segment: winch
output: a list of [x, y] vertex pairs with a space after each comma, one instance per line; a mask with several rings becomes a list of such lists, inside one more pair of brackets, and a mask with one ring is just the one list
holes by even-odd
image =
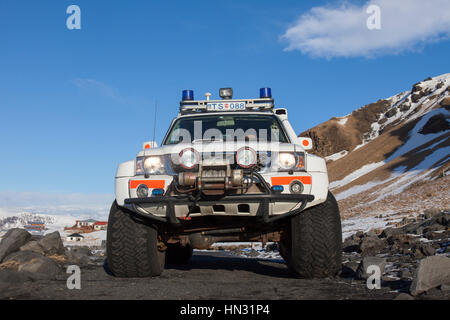
[[217, 160], [212, 163], [204, 163], [199, 165], [199, 172], [183, 172], [178, 175], [178, 182], [180, 186], [187, 187], [195, 187], [206, 195], [223, 195], [226, 190], [243, 187], [244, 181], [244, 173], [242, 169], [231, 169], [230, 165], [227, 161], [219, 162]]

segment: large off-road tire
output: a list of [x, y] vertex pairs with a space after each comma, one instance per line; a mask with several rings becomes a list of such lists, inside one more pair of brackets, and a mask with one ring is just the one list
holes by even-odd
[[158, 276], [164, 271], [165, 257], [165, 252], [158, 250], [158, 233], [156, 227], [144, 224], [134, 219], [131, 212], [118, 206], [115, 201], [111, 207], [108, 224], [107, 233], [107, 265], [112, 274], [118, 277], [147, 277]]
[[184, 246], [179, 244], [168, 244], [166, 252], [166, 260], [168, 264], [187, 264], [192, 256], [193, 252], [193, 250], [192, 246], [188, 244]]
[[280, 242], [280, 248], [290, 269], [303, 278], [320, 278], [333, 277], [341, 271], [342, 260], [342, 237], [341, 222], [338, 205], [333, 195], [329, 191], [327, 199], [324, 203], [308, 209], [293, 217], [283, 234], [283, 238]]

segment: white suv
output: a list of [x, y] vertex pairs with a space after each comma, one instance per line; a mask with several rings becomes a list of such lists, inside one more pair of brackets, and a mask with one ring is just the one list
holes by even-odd
[[219, 89], [222, 100], [211, 100], [208, 92], [205, 100], [194, 100], [192, 90], [184, 90], [179, 115], [173, 121], [160, 147], [154, 142], [145, 143], [135, 159], [119, 165], [115, 179], [116, 200], [112, 206], [109, 219], [107, 241], [107, 264], [113, 275], [124, 277], [160, 276], [166, 263], [186, 263], [191, 257], [193, 248], [204, 249], [219, 241], [245, 241], [278, 242], [281, 254], [291, 269], [300, 276], [305, 278], [334, 276], [341, 270], [341, 223], [337, 202], [329, 190], [327, 170], [325, 160], [305, 151], [312, 148], [312, 139], [298, 138], [288, 120], [286, 109], [275, 109], [270, 88], [261, 88], [259, 99], [232, 99], [232, 88]]

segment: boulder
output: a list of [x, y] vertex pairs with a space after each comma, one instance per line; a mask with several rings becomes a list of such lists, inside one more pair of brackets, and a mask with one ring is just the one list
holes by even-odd
[[423, 244], [419, 246], [422, 253], [426, 256], [433, 256], [435, 254], [435, 250], [432, 245], [427, 244]]
[[414, 279], [411, 285], [410, 291], [413, 296], [416, 296], [431, 289], [441, 286], [450, 282], [450, 258], [443, 256], [432, 256], [421, 260], [417, 269], [414, 276]]
[[62, 273], [61, 267], [53, 260], [47, 257], [40, 255], [37, 259], [33, 259], [23, 264], [18, 267], [18, 271], [30, 274], [33, 279], [56, 279], [58, 275]]
[[17, 229], [10, 229], [4, 236], [0, 244], [0, 264], [6, 256], [15, 251], [19, 250], [21, 246], [25, 245], [31, 238], [31, 234], [25, 230], [16, 228]]
[[33, 260], [34, 259], [38, 259], [43, 256], [42, 255], [38, 253], [31, 251], [19, 251], [11, 254], [7, 256], [4, 260], [3, 264], [9, 263], [8, 264], [8, 265], [13, 266], [17, 271], [17, 268], [21, 265], [29, 262]]
[[413, 103], [417, 103], [424, 95], [424, 92], [422, 91], [420, 91], [417, 93], [412, 94], [411, 99], [411, 100]]
[[430, 218], [438, 215], [441, 214], [442, 211], [440, 209], [436, 208], [430, 208], [423, 211], [423, 215], [425, 219], [429, 219]]
[[30, 251], [38, 253], [44, 255], [45, 253], [45, 252], [41, 245], [37, 242], [39, 241], [30, 241], [20, 248], [21, 251]]
[[54, 255], [63, 255], [64, 253], [64, 245], [58, 231], [45, 235], [38, 243], [43, 249], [45, 253], [45, 255], [49, 256]]
[[62, 271], [61, 267], [53, 260], [38, 253], [31, 251], [19, 251], [13, 253], [5, 258], [3, 265], [11, 269], [22, 273], [27, 275], [31, 279], [35, 280], [42, 279], [55, 279], [58, 274]]
[[386, 247], [387, 242], [385, 239], [381, 239], [377, 237], [367, 237], [363, 238], [360, 244], [359, 252], [364, 256], [371, 255], [377, 253]]
[[396, 115], [397, 114], [397, 110], [396, 108], [392, 108], [392, 109], [385, 113], [385, 116], [388, 118], [390, 118]]
[[394, 228], [390, 227], [383, 230], [380, 236], [382, 238], [388, 238], [392, 236], [397, 235], [403, 232], [402, 231], [402, 230], [398, 228]]
[[367, 279], [370, 275], [371, 274], [367, 274], [367, 268], [372, 265], [375, 265], [379, 267], [382, 275], [384, 272], [385, 267], [387, 262], [385, 258], [375, 257], [364, 257], [360, 263], [356, 272], [356, 278], [359, 279]]
[[67, 250], [65, 254], [66, 254], [67, 259], [68, 263], [83, 266], [90, 265], [91, 261], [89, 257], [91, 253], [90, 249], [86, 247], [82, 247], [76, 248], [78, 247], [72, 247], [71, 250]]

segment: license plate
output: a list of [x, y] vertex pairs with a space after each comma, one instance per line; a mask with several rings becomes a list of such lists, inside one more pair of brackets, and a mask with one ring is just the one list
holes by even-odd
[[223, 102], [219, 103], [208, 103], [207, 106], [207, 110], [210, 111], [228, 111], [245, 110], [246, 108], [246, 103], [244, 102]]

